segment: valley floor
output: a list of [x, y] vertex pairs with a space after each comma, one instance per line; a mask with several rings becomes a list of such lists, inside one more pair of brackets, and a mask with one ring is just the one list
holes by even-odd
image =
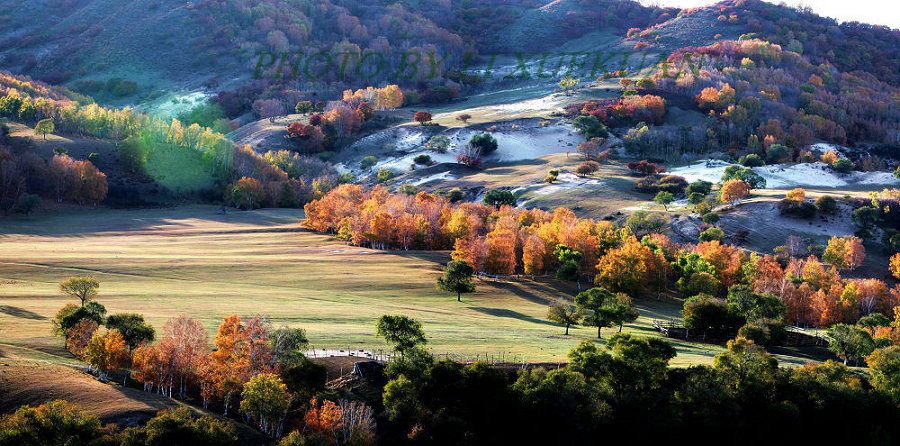
[[[431, 251], [381, 251], [349, 246], [328, 236], [315, 234], [300, 227], [301, 210], [227, 211], [211, 206], [132, 210], [96, 209], [46, 213], [35, 217], [0, 220], [0, 281], [0, 343], [46, 352], [60, 360], [70, 356], [60, 348], [63, 340], [50, 336], [51, 321], [57, 310], [69, 301], [57, 292], [57, 283], [72, 275], [93, 275], [102, 282], [98, 299], [111, 312], [139, 312], [160, 332], [166, 320], [183, 313], [200, 319], [212, 335], [224, 316], [231, 314], [268, 316], [274, 324], [306, 328], [313, 348], [383, 349], [385, 344], [374, 336], [375, 319], [382, 314], [406, 314], [421, 320], [429, 338], [429, 348], [435, 353], [464, 355], [505, 355], [518, 361], [566, 361], [566, 353], [583, 339], [597, 336], [592, 327], [571, 328], [570, 336], [563, 336], [564, 328], [546, 321], [548, 299], [574, 296], [578, 290], [553, 280], [518, 278], [510, 281], [476, 280], [477, 292], [464, 296], [462, 304], [453, 296], [435, 290], [434, 283], [450, 253]], [[681, 300], [664, 296], [662, 300], [638, 298], [642, 318], [623, 329], [641, 336], [660, 336], [652, 327], [653, 319], [680, 319]], [[673, 341], [679, 353], [672, 365], [681, 366], [710, 362], [722, 350], [720, 346]], [[788, 352], [778, 360], [787, 365], [825, 359], [815, 352]], [[604, 337], [613, 334], [613, 329], [604, 329]]]

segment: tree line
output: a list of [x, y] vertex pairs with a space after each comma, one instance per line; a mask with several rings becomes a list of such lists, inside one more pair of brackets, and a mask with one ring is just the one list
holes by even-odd
[[865, 258], [865, 248], [857, 237], [833, 237], [820, 255], [801, 257], [798, 250], [787, 255], [760, 255], [714, 239], [681, 245], [660, 234], [667, 222], [647, 213], [636, 213], [621, 226], [617, 222], [577, 218], [569, 209], [559, 208], [552, 213], [536, 209], [513, 208], [507, 203], [497, 206], [471, 202], [454, 203], [441, 194], [419, 193], [415, 195], [395, 194], [377, 186], [369, 190], [357, 185], [342, 185], [305, 206], [307, 220], [302, 224], [319, 232], [332, 234], [353, 245], [385, 249], [421, 249], [452, 250], [453, 260], [465, 262], [476, 273], [499, 275], [539, 275], [549, 273], [574, 282], [588, 281], [616, 293], [656, 294], [673, 288], [688, 298], [701, 293], [724, 296], [733, 285], [745, 285], [760, 293], [771, 293], [786, 305], [785, 320], [795, 325], [825, 327], [838, 323], [855, 323], [859, 318], [877, 312], [891, 315], [900, 302], [900, 291], [876, 278], [843, 278], [841, 271], [857, 268]]

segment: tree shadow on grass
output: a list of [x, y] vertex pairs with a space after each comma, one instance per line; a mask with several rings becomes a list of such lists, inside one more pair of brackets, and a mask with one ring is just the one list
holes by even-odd
[[0, 312], [11, 316], [25, 319], [38, 320], [43, 320], [47, 319], [47, 318], [31, 311], [12, 306], [6, 305], [0, 305]]
[[471, 309], [481, 313], [493, 316], [517, 319], [527, 322], [558, 327], [559, 325], [548, 321], [537, 319], [531, 316], [526, 315], [513, 310], [496, 308], [478, 307], [468, 307]]
[[553, 296], [566, 296], [572, 294], [571, 291], [565, 289], [560, 286], [543, 283], [535, 281], [522, 282], [514, 282], [494, 281], [486, 277], [483, 281], [486, 284], [509, 292], [536, 304], [547, 305], [550, 303], [550, 298], [543, 296], [538, 292]]
[[822, 362], [829, 360], [835, 360], [840, 361], [840, 359], [825, 347], [791, 347], [773, 346], [767, 348], [767, 351], [772, 354], [781, 355], [798, 359]]

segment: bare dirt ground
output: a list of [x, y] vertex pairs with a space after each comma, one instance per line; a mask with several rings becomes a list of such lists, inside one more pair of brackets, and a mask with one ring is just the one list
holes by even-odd
[[37, 354], [29, 350], [0, 344], [0, 413], [8, 413], [25, 404], [34, 406], [58, 399], [65, 400], [98, 417], [105, 423], [114, 423], [121, 427], [135, 426], [144, 423], [155, 415], [158, 411], [183, 406], [178, 402], [164, 396], [118, 385], [101, 383], [94, 377], [82, 371], [57, 363], [54, 356]]

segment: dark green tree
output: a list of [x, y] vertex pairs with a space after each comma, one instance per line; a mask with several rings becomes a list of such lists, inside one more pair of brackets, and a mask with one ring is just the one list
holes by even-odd
[[272, 331], [269, 335], [271, 350], [274, 363], [289, 367], [299, 363], [306, 359], [304, 352], [308, 346], [309, 342], [304, 329], [283, 326]]
[[579, 263], [582, 259], [582, 252], [576, 251], [565, 245], [557, 245], [553, 253], [558, 259], [560, 266], [556, 274], [556, 278], [560, 280], [573, 281], [578, 281], [579, 277]]
[[616, 299], [615, 295], [607, 289], [599, 287], [595, 287], [580, 293], [576, 296], [575, 302], [578, 309], [585, 313], [584, 324], [588, 326], [593, 326], [598, 328], [598, 338], [602, 338], [600, 330], [604, 327], [610, 327], [613, 323], [608, 312], [604, 311], [604, 305], [606, 301]]
[[396, 351], [402, 353], [416, 346], [427, 343], [421, 322], [415, 319], [402, 315], [383, 315], [377, 320], [376, 327], [376, 335], [384, 338], [386, 342], [393, 345]]
[[470, 293], [475, 291], [475, 286], [471, 280], [475, 270], [463, 260], [453, 260], [448, 263], [443, 276], [437, 279], [437, 288], [440, 290], [457, 293], [459, 302], [461, 302], [461, 293]]
[[122, 335], [124, 340], [130, 351], [139, 346], [145, 343], [152, 342], [155, 337], [155, 329], [145, 321], [142, 315], [134, 313], [117, 313], [109, 316], [106, 321], [106, 327], [110, 329], [117, 329]]
[[498, 208], [504, 205], [516, 206], [516, 197], [511, 191], [505, 190], [490, 190], [485, 195], [483, 200], [484, 204], [497, 207]]
[[578, 132], [584, 135], [586, 141], [590, 141], [594, 137], [605, 138], [609, 136], [609, 133], [605, 125], [593, 116], [580, 116], [574, 120], [573, 125]]
[[859, 327], [845, 324], [836, 324], [829, 328], [825, 333], [831, 338], [828, 346], [829, 350], [842, 359], [845, 365], [851, 360], [858, 364], [861, 359], [871, 354], [875, 349], [875, 342], [869, 332]]
[[469, 143], [472, 147], [479, 150], [482, 155], [486, 155], [497, 150], [498, 146], [497, 140], [489, 133], [482, 133], [471, 136]]

